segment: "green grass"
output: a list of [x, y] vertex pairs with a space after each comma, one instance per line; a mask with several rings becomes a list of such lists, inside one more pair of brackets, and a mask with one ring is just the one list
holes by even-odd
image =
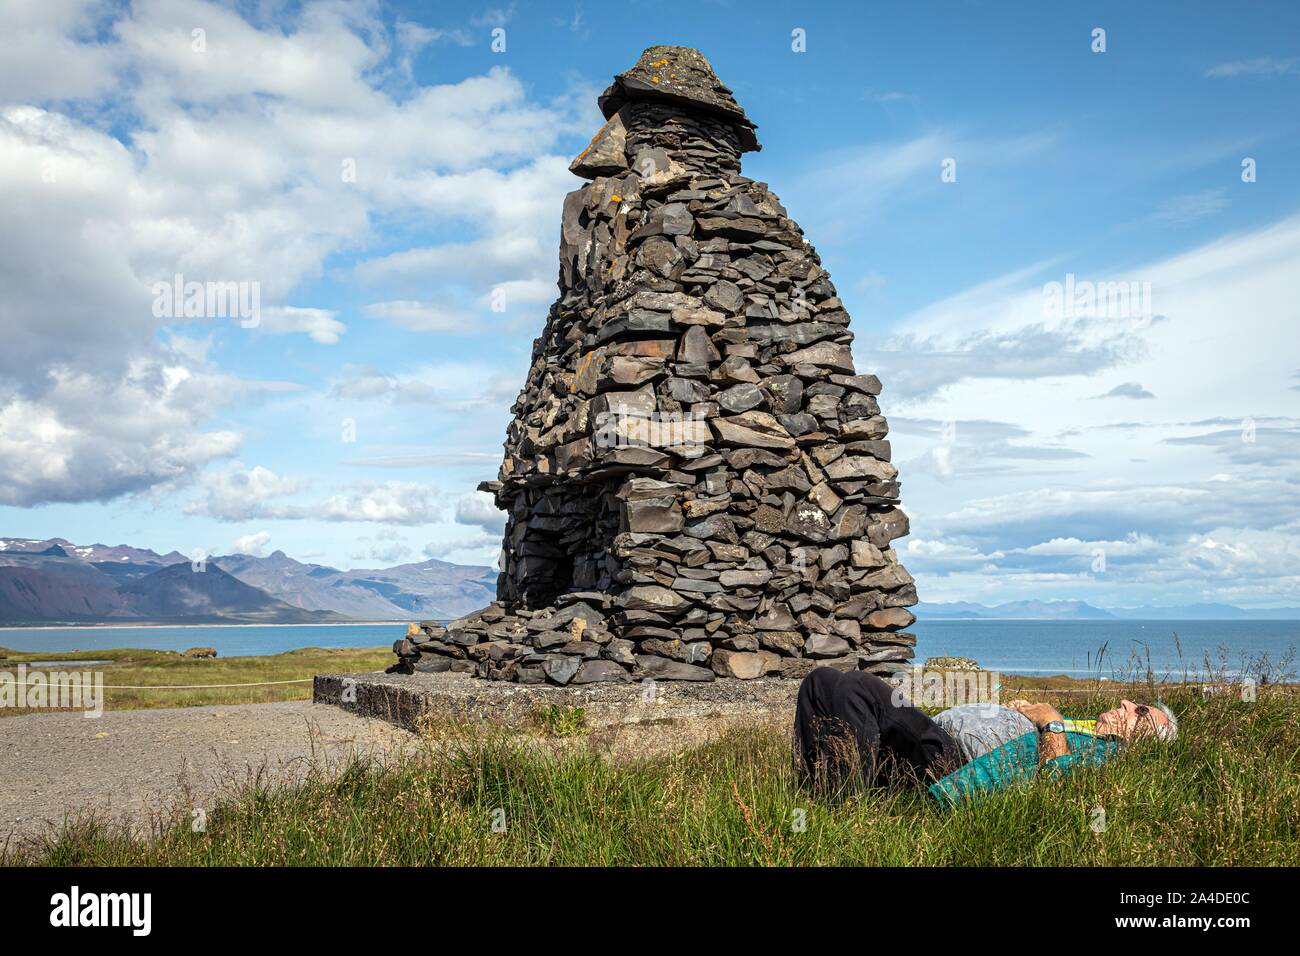
[[[785, 722], [736, 729], [702, 748], [674, 751], [672, 726], [646, 728], [664, 744], [656, 755], [618, 762], [602, 755], [595, 735], [555, 743], [503, 730], [442, 730], [421, 752], [385, 766], [356, 762], [332, 776], [318, 775], [296, 790], [255, 785], [210, 814], [206, 833], [192, 833], [185, 817], [142, 839], [92, 819], [71, 824], [46, 840], [0, 851], [0, 863], [66, 865], [824, 865], [1300, 865], [1300, 697], [1281, 688], [1262, 693], [1255, 702], [1183, 691], [1169, 699], [1182, 718], [1178, 742], [1138, 745], [1111, 764], [1004, 794], [956, 813], [940, 814], [917, 792], [854, 792], [837, 801], [813, 798], [794, 784]], [[1093, 832], [1090, 815], [1098, 805], [1106, 812], [1105, 832]]]
[[529, 724], [539, 732], [551, 737], [570, 737], [583, 735], [588, 732], [585, 710], [581, 707], [550, 704], [536, 710], [531, 714]]
[[[0, 669], [17, 675], [17, 664], [38, 661], [108, 660], [112, 663], [86, 669], [104, 672], [105, 710], [114, 710], [271, 702], [311, 698], [311, 678], [318, 673], [360, 672], [381, 670], [393, 662], [390, 647], [360, 649], [305, 648], [274, 655], [234, 657], [199, 660], [186, 658], [176, 652], [139, 649], [119, 649], [66, 652], [22, 652], [0, 647]], [[169, 685], [242, 684], [290, 680], [305, 681], [300, 683], [218, 688], [164, 689]], [[30, 709], [0, 707], [0, 718], [34, 712]], [[57, 672], [68, 667], [29, 668], [29, 672]], [[124, 690], [111, 689], [111, 685], [131, 685], [149, 688]]]

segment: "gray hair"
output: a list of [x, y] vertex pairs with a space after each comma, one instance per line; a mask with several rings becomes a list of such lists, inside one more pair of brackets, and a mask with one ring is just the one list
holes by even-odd
[[1177, 739], [1178, 733], [1178, 719], [1169, 707], [1165, 703], [1157, 702], [1154, 706], [1162, 712], [1168, 721], [1154, 728], [1155, 739], [1165, 742], [1171, 742]]

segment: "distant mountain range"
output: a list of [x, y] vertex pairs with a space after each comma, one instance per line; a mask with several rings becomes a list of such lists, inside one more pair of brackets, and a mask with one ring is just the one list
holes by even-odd
[[[97, 623], [325, 623], [352, 620], [394, 621], [456, 618], [494, 600], [497, 574], [492, 568], [431, 560], [388, 568], [342, 571], [328, 566], [298, 562], [279, 551], [265, 557], [237, 554], [209, 558], [202, 573], [194, 570], [189, 559], [175, 550], [166, 554], [129, 546], [80, 545], [61, 539], [0, 539], [0, 624]], [[919, 604], [914, 610], [920, 621], [974, 619], [1060, 620], [1300, 620], [1300, 608], [1250, 609], [1211, 603], [1163, 607], [1099, 608], [1080, 601], [1018, 601], [989, 606], [968, 602]]]
[[937, 619], [1023, 619], [1046, 620], [1081, 620], [1114, 618], [1111, 613], [1079, 601], [1020, 601], [1001, 604], [993, 607], [967, 602], [939, 603], [920, 603], [912, 609], [921, 621]]
[[236, 555], [214, 558], [212, 562], [246, 583], [260, 588], [295, 607], [312, 611], [330, 611], [351, 619], [390, 620], [452, 619], [482, 607], [495, 599], [497, 572], [489, 567], [459, 565], [433, 559], [382, 569], [339, 570], [316, 564], [303, 564], [278, 551], [267, 557]]
[[937, 603], [921, 603], [912, 609], [921, 621], [967, 619], [1040, 620], [1300, 620], [1300, 608], [1246, 609], [1226, 604], [1215, 603], [1169, 606], [1146, 606], [1126, 608], [1099, 608], [1080, 601], [1019, 601], [990, 606], [967, 602]]
[[279, 551], [265, 557], [240, 554], [209, 558], [200, 572], [176, 550], [166, 554], [128, 546], [78, 545], [61, 538], [45, 539], [0, 539], [0, 624], [93, 623], [325, 623], [352, 620], [410, 620], [454, 618], [487, 604], [495, 597], [496, 572], [487, 567], [463, 566], [435, 560], [383, 569], [346, 571], [295, 561]]

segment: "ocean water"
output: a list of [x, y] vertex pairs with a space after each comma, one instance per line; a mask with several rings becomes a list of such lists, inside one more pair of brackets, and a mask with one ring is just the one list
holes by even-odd
[[932, 656], [960, 656], [972, 658], [986, 669], [1015, 674], [1117, 677], [1145, 673], [1148, 665], [1157, 679], [1196, 678], [1225, 671], [1229, 675], [1252, 674], [1251, 664], [1265, 658], [1275, 668], [1300, 649], [1300, 621], [1152, 621], [1100, 620], [1096, 621], [942, 620], [916, 623], [911, 629], [917, 634], [917, 662]]
[[[951, 620], [919, 622], [912, 628], [918, 636], [916, 659], [919, 663], [932, 656], [960, 656], [972, 658], [986, 669], [1010, 673], [1118, 677], [1130, 673], [1135, 661], [1143, 674], [1148, 662], [1158, 679], [1204, 676], [1207, 654], [1212, 672], [1222, 667], [1234, 674], [1265, 655], [1274, 667], [1300, 646], [1300, 621], [1030, 621]], [[0, 646], [34, 653], [133, 647], [180, 651], [194, 646], [214, 647], [221, 656], [273, 654], [304, 647], [347, 648], [389, 645], [405, 633], [404, 624], [338, 625], [146, 627], [79, 627], [0, 630]]]
[[338, 648], [357, 648], [389, 645], [405, 635], [405, 624], [359, 624], [355, 625], [212, 626], [102, 627], [87, 626], [47, 628], [0, 629], [0, 647], [29, 652], [87, 651], [118, 648], [141, 648], [182, 651], [194, 647], [212, 647], [223, 657], [276, 654], [305, 647]]

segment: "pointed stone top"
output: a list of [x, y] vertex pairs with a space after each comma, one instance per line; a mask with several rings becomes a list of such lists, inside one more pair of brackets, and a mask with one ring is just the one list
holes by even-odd
[[632, 68], [616, 76], [613, 83], [599, 98], [599, 105], [606, 118], [610, 118], [627, 102], [635, 100], [658, 100], [675, 102], [702, 112], [733, 121], [740, 136], [743, 152], [761, 149], [754, 133], [756, 126], [749, 120], [729, 89], [720, 81], [707, 59], [697, 50], [685, 46], [655, 45], [647, 48]]

